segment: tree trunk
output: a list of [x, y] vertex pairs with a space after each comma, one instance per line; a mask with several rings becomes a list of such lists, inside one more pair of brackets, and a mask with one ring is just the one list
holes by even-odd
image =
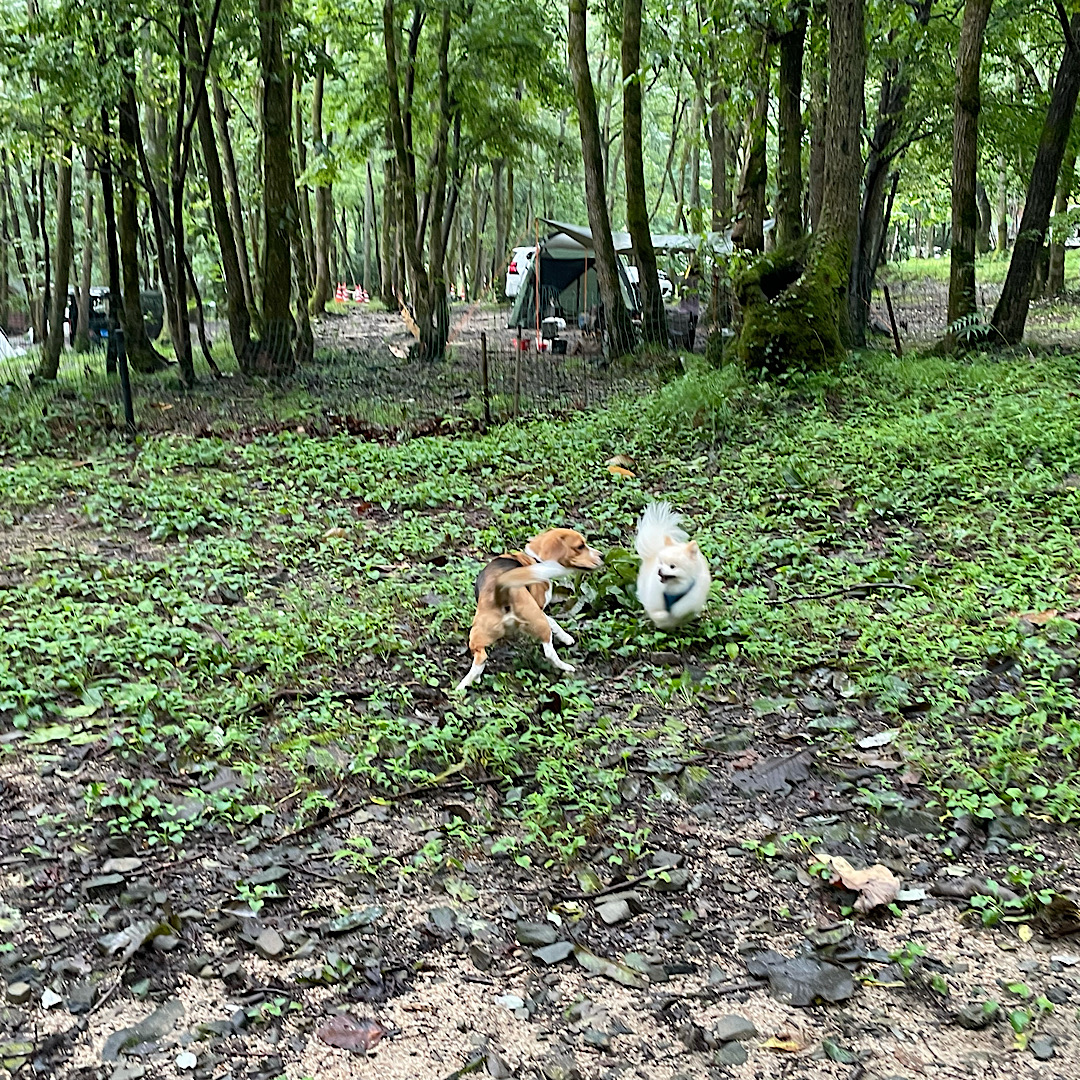
[[699, 136], [700, 126], [705, 109], [704, 93], [698, 87], [694, 101], [693, 114], [696, 121], [693, 127], [688, 145], [690, 157], [690, 174], [689, 219], [691, 231], [698, 233], [703, 229], [703, 212], [700, 185], [700, 149]]
[[596, 267], [605, 319], [608, 351], [611, 355], [620, 356], [631, 352], [634, 342], [634, 331], [623, 297], [617, 259], [612, 238], [604, 182], [604, 165], [595, 95], [589, 65], [586, 41], [587, 0], [569, 0], [568, 37], [568, 53], [570, 70], [578, 108], [586, 191], [586, 201], [596, 260]]
[[14, 198], [6, 149], [0, 149], [0, 161], [2, 161], [4, 194], [8, 213], [8, 220], [11, 231], [10, 236], [27, 303], [30, 310], [31, 324], [36, 333], [38, 328], [34, 319], [33, 288], [25, 248], [23, 242], [19, 213]]
[[495, 223], [495, 238], [492, 264], [498, 295], [502, 297], [505, 279], [499, 280], [507, 252], [506, 208], [503, 181], [503, 175], [505, 160], [497, 157], [492, 163], [492, 186]]
[[73, 249], [72, 200], [72, 146], [68, 142], [64, 147], [60, 159], [57, 178], [56, 203], [57, 236], [55, 251], [56, 279], [52, 295], [48, 334], [37, 373], [40, 378], [51, 380], [57, 377], [60, 357], [64, 343], [64, 324], [65, 312], [68, 306], [68, 288]]
[[380, 285], [383, 302], [390, 311], [397, 311], [397, 305], [394, 288], [393, 251], [393, 225], [395, 204], [394, 193], [394, 159], [388, 158], [384, 161], [383, 182], [382, 249], [380, 268]]
[[724, 111], [727, 99], [727, 92], [717, 81], [713, 81], [710, 92], [709, 144], [711, 171], [711, 230], [717, 232], [721, 231], [729, 211], [729, 197], [727, 179], [728, 135]]
[[74, 347], [76, 352], [83, 353], [90, 349], [89, 334], [90, 291], [92, 280], [95, 222], [93, 189], [91, 185], [91, 178], [95, 168], [95, 152], [91, 146], [85, 150], [84, 164], [83, 219], [83, 243], [81, 254], [79, 285], [77, 301], [77, 318], [74, 337]]
[[642, 309], [642, 337], [645, 344], [668, 345], [667, 319], [659, 284], [656, 255], [652, 243], [647, 207], [643, 160], [640, 49], [642, 21], [642, 0], [624, 0], [621, 49], [623, 88], [623, 141], [625, 157], [625, 173], [627, 221], [638, 267]]
[[1054, 206], [1054, 213], [1058, 227], [1049, 247], [1048, 273], [1046, 287], [1047, 294], [1054, 296], [1063, 295], [1065, 288], [1065, 238], [1071, 230], [1064, 223], [1070, 197], [1074, 186], [1077, 151], [1075, 142], [1070, 142], [1061, 169]]
[[791, 29], [779, 36], [778, 139], [776, 236], [777, 244], [792, 244], [803, 237], [802, 208], [802, 74], [808, 0], [800, 0], [795, 10]]
[[312, 314], [321, 315], [332, 293], [329, 254], [331, 235], [331, 188], [324, 175], [325, 160], [328, 152], [323, 133], [324, 69], [320, 66], [316, 76], [312, 114], [312, 136], [315, 152], [320, 158], [319, 178], [316, 182], [315, 195], [316, 216], [315, 221], [315, 287], [309, 306]]
[[125, 92], [120, 108], [118, 133], [120, 148], [120, 215], [117, 221], [123, 292], [123, 301], [120, 313], [123, 327], [125, 352], [129, 365], [139, 372], [153, 372], [165, 366], [164, 359], [151, 344], [145, 329], [141, 301], [138, 249], [139, 226], [135, 172], [137, 157], [137, 131], [139, 119], [134, 87], [133, 57], [128, 56], [124, 71]]
[[946, 341], [954, 346], [957, 338], [957, 323], [977, 312], [974, 261], [978, 223], [975, 188], [976, 184], [978, 118], [981, 106], [979, 81], [983, 42], [992, 0], [966, 0], [957, 57], [954, 109], [952, 176], [952, 236]]
[[246, 306], [249, 313], [249, 318], [253, 318], [258, 308], [258, 300], [252, 284], [243, 216], [243, 211], [228, 119], [228, 115], [220, 85], [215, 75], [212, 75], [212, 87], [215, 125], [221, 150], [221, 158], [228, 194], [228, 212], [234, 238], [236, 252], [239, 262]]
[[811, 43], [810, 96], [811, 130], [808, 175], [808, 195], [807, 220], [811, 231], [817, 231], [820, 219], [823, 191], [825, 152], [825, 123], [828, 79], [828, 29], [827, 6], [825, 0], [814, 0], [810, 28]]
[[136, 130], [137, 145], [136, 149], [142, 170], [144, 185], [153, 213], [158, 274], [163, 296], [165, 321], [170, 339], [175, 345], [179, 337], [175, 299], [171, 284], [175, 271], [175, 265], [171, 223], [168, 209], [170, 202], [168, 193], [169, 151], [170, 137], [167, 116], [151, 103], [146, 108], [146, 138], [142, 137], [141, 127]]
[[372, 238], [374, 211], [374, 192], [370, 157], [366, 163], [366, 177], [363, 228], [363, 288], [371, 295], [375, 295], [379, 290], [372, 287], [371, 276], [373, 266], [372, 261]]
[[221, 261], [231, 345], [240, 370], [246, 373], [250, 365], [251, 355], [251, 321], [237, 241], [227, 201], [224, 178], [208, 98], [204, 93], [197, 117], [200, 145], [210, 198], [212, 215]]
[[290, 134], [290, 103], [287, 72], [281, 45], [282, 25], [285, 18], [285, 0], [259, 0], [263, 189], [263, 244], [261, 277], [263, 285], [263, 338], [256, 362], [258, 374], [287, 375], [294, 367], [292, 344], [294, 325], [290, 309], [292, 274], [290, 251], [290, 217], [296, 202]]
[[997, 217], [995, 250], [998, 257], [1003, 257], [1009, 245], [1008, 211], [1005, 155], [1001, 152], [998, 156], [998, 180], [996, 213]]
[[979, 223], [976, 238], [976, 250], [978, 254], [985, 255], [991, 250], [991, 239], [992, 217], [991, 208], [986, 190], [982, 182], [977, 180], [976, 185], [976, 201]]
[[992, 319], [992, 326], [999, 340], [1008, 345], [1017, 345], [1022, 340], [1030, 302], [1036, 259], [1044, 244], [1054, 193], [1066, 148], [1080, 88], [1080, 49], [1076, 40], [1080, 32], [1080, 12], [1070, 20], [1063, 55], [1057, 74], [1029, 183], [1023, 211], [1006, 280]]
[[[299, 216], [299, 223], [305, 255], [305, 264], [313, 271], [317, 264], [313, 222], [311, 213], [309, 189], [306, 182], [297, 182], [297, 197]], [[294, 133], [299, 177], [305, 175], [307, 168], [307, 148], [304, 134], [303, 105], [300, 89], [300, 81], [298, 78], [293, 103]], [[314, 288], [315, 282], [310, 280], [305, 287], [310, 290]]]
[[746, 145], [740, 174], [732, 239], [734, 244], [750, 252], [761, 252], [764, 248], [764, 223], [767, 176], [767, 122], [769, 99], [769, 60], [767, 39], [762, 32], [758, 45], [758, 57], [753, 77], [754, 104], [746, 125]]

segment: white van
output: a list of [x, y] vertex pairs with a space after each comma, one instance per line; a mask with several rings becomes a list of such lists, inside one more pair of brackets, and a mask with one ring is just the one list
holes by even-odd
[[515, 298], [534, 260], [536, 252], [535, 246], [514, 248], [507, 269], [505, 288], [505, 295], [510, 299]]

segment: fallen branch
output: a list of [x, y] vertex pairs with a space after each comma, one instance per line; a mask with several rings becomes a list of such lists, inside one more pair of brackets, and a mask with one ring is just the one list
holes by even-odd
[[889, 590], [916, 591], [915, 587], [906, 583], [898, 582], [865, 582], [815, 594], [800, 594], [784, 598], [765, 601], [770, 605], [777, 605], [812, 600], [819, 600], [852, 593], [877, 590]]

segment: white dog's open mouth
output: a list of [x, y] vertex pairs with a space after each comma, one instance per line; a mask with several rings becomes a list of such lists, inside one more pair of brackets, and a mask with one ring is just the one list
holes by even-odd
[[666, 574], [661, 570], [658, 575], [662, 583], [665, 584], [677, 580], [677, 575], [671, 574]]

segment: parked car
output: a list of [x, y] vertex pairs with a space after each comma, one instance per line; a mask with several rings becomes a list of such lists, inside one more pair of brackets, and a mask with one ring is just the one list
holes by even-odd
[[536, 247], [514, 247], [507, 269], [505, 288], [505, 294], [507, 298], [512, 299], [516, 297], [523, 282], [535, 258]]
[[[658, 268], [658, 277], [662, 299], [667, 300], [673, 296], [674, 289], [671, 281], [667, 275], [663, 270]], [[639, 269], [635, 266], [627, 264], [623, 266], [626, 271], [628, 279], [636, 292], [639, 288]]]
[[[109, 291], [107, 287], [93, 285], [90, 290], [90, 303], [88, 331], [91, 343], [104, 342], [108, 335], [108, 303]], [[152, 341], [157, 339], [163, 329], [164, 319], [163, 298], [159, 290], [142, 290], [140, 295], [146, 331]], [[69, 288], [68, 301], [68, 317], [70, 324], [70, 343], [74, 344], [75, 325], [77, 318], [77, 298], [74, 290]]]

